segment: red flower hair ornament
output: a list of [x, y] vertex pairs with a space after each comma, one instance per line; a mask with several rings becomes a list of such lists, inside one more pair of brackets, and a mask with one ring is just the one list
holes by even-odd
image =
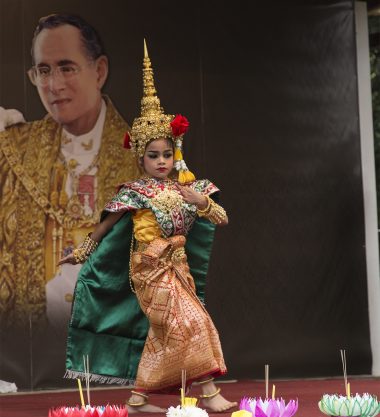
[[189, 126], [189, 122], [187, 118], [186, 117], [179, 114], [175, 116], [175, 117], [170, 124], [172, 130], [173, 136], [178, 137], [178, 136], [182, 136], [187, 131]]

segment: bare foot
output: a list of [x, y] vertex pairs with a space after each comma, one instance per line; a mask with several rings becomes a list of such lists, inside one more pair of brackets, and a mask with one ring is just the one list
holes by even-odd
[[213, 411], [214, 412], [221, 412], [226, 411], [232, 408], [237, 406], [239, 404], [236, 402], [231, 402], [227, 400], [220, 394], [219, 394], [212, 398], [205, 398], [201, 400], [203, 405], [209, 410]]
[[225, 399], [220, 393], [220, 388], [217, 388], [212, 379], [201, 382], [202, 393], [205, 398], [201, 397], [201, 401], [204, 406], [209, 410], [215, 412], [223, 412], [237, 406], [237, 402], [231, 402]]
[[167, 411], [168, 410], [154, 405], [149, 404], [145, 404], [140, 406], [135, 406], [133, 407], [129, 405], [127, 404], [128, 413], [132, 414], [139, 413], [147, 412], [148, 413], [163, 413]]
[[[128, 401], [126, 403], [128, 411], [128, 413], [134, 414], [137, 413], [144, 413], [142, 412], [151, 413], [162, 413], [167, 411], [167, 410], [157, 406], [149, 404], [148, 401], [148, 396], [145, 394], [137, 394], [136, 392], [132, 392], [132, 394]], [[129, 404], [137, 404], [135, 405], [133, 406]], [[138, 404], [142, 404], [140, 405], [136, 405]]]

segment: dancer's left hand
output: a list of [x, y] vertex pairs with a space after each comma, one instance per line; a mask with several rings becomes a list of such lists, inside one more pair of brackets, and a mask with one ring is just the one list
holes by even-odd
[[198, 209], [204, 209], [207, 205], [207, 200], [205, 196], [188, 186], [185, 186], [177, 185], [179, 190], [180, 191], [183, 198], [187, 203], [194, 204], [196, 205]]

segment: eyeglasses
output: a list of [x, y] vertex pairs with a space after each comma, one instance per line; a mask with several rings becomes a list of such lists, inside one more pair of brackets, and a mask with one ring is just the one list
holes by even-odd
[[46, 86], [48, 83], [50, 78], [54, 76], [58, 76], [62, 79], [69, 80], [76, 76], [81, 70], [80, 66], [73, 64], [63, 65], [52, 68], [48, 66], [34, 66], [28, 70], [28, 74], [31, 81], [34, 85], [42, 86]]

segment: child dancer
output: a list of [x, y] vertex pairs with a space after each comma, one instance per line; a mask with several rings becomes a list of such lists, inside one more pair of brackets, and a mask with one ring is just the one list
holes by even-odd
[[[174, 116], [165, 114], [156, 93], [150, 60], [145, 46], [145, 52], [143, 73], [144, 93], [141, 104], [141, 116], [133, 121], [131, 133], [127, 139], [144, 173], [141, 179], [122, 185], [116, 196], [106, 205], [101, 221], [80, 247], [58, 263], [85, 263], [80, 273], [75, 293], [67, 349], [67, 377], [83, 376], [82, 355], [89, 354], [91, 364], [91, 379], [103, 382], [122, 382], [133, 379], [135, 387], [127, 403], [130, 412], [140, 411], [153, 412], [161, 410], [148, 403], [148, 392], [164, 393], [178, 392], [181, 382], [181, 371], [186, 370], [187, 384], [198, 381], [202, 389], [201, 399], [204, 407], [215, 412], [225, 411], [237, 405], [224, 399], [212, 378], [224, 374], [226, 370], [217, 330], [201, 301], [213, 237], [214, 225], [226, 225], [228, 220], [225, 210], [214, 201], [219, 191], [209, 180], [196, 180], [185, 164], [181, 150], [183, 136], [188, 127], [188, 120], [180, 115]], [[179, 172], [177, 180], [173, 172], [174, 166]]]

